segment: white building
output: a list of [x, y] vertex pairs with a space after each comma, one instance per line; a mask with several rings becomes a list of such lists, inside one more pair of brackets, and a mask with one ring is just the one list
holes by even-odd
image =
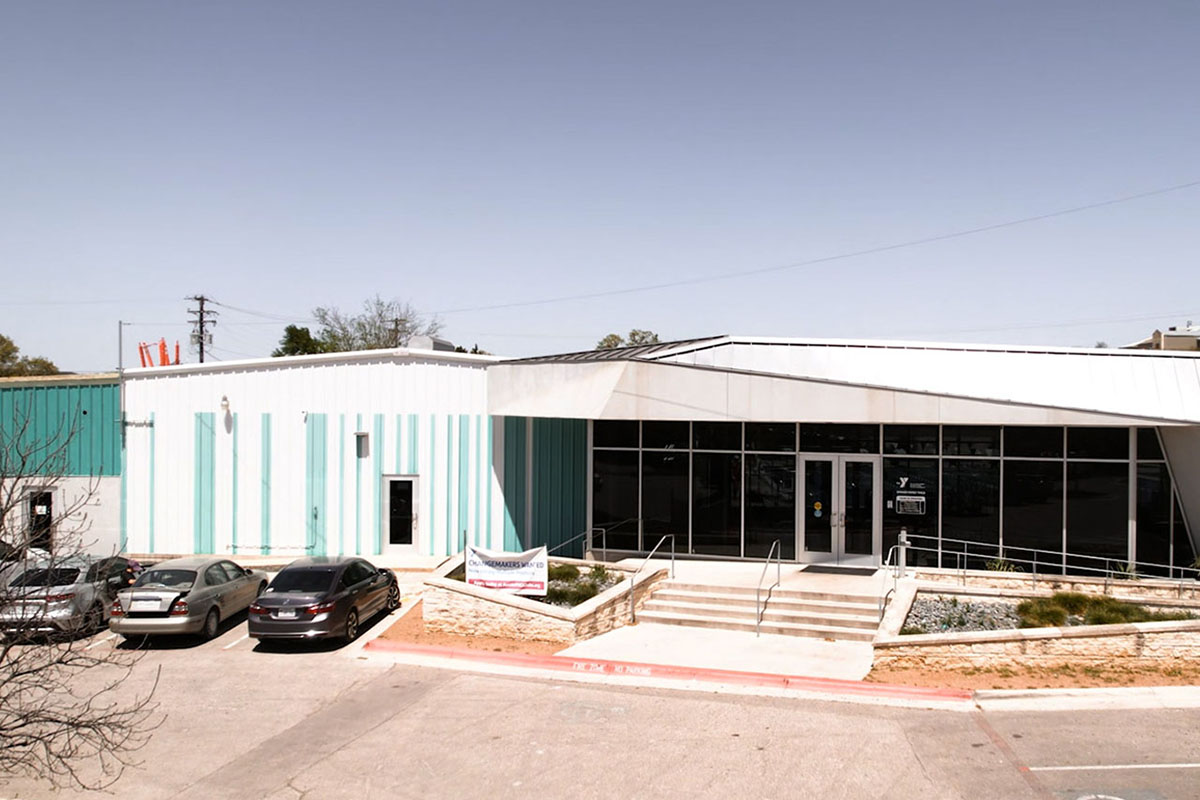
[[1200, 353], [717, 337], [684, 342], [518, 360], [406, 349], [136, 370], [126, 373], [125, 519], [129, 550], [159, 553], [455, 553], [464, 541], [506, 549], [565, 544], [591, 528], [603, 528], [609, 549], [646, 553], [663, 535], [674, 535], [677, 550], [698, 557], [763, 558], [776, 540], [788, 561], [880, 564], [904, 528], [916, 546], [914, 561], [945, 566], [1022, 562], [1041, 571], [1102, 570], [1136, 560], [1146, 572], [1171, 573], [1191, 568], [1196, 548], [1187, 520], [1200, 519]]

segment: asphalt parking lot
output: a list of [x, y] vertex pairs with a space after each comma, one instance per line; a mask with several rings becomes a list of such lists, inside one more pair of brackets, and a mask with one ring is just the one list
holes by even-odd
[[[264, 798], [283, 800], [302, 798], [612, 797], [1015, 798], [1082, 798], [1096, 795], [1134, 800], [1200, 798], [1200, 712], [1179, 710], [1022, 712], [936, 711], [795, 699], [623, 687], [459, 672], [401, 665], [361, 650], [388, 622], [378, 618], [356, 643], [263, 647], [247, 637], [244, 618], [234, 618], [210, 642], [152, 640], [122, 691], [131, 696], [157, 683], [162, 725], [112, 792], [123, 799]], [[73, 797], [26, 778], [0, 778], [0, 798]], [[105, 632], [83, 643], [94, 650], [125, 646]]]

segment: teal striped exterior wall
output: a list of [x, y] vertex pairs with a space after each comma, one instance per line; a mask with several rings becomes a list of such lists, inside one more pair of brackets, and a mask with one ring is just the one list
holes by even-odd
[[306, 481], [304, 514], [306, 518], [306, 549], [310, 555], [325, 555], [327, 543], [326, 501], [327, 497], [326, 480], [327, 460], [327, 414], [309, 413], [306, 422]]
[[[587, 525], [587, 421], [575, 419], [534, 419], [532, 441], [532, 532], [531, 541], [534, 546], [547, 545], [552, 549], [583, 532]], [[584, 541], [580, 540], [554, 552], [565, 556], [582, 557]]]
[[504, 421], [503, 486], [504, 518], [503, 545], [505, 550], [518, 551], [524, 549], [526, 518], [527, 445], [526, 436], [526, 419], [518, 417], [505, 417]]
[[193, 532], [195, 553], [213, 553], [215, 544], [215, 446], [216, 434], [214, 413], [198, 412], [194, 414], [194, 463], [193, 476], [194, 498]]
[[118, 385], [114, 383], [101, 385], [32, 386], [28, 385], [0, 387], [0, 441], [9, 441], [18, 436], [27, 445], [40, 447], [39, 452], [48, 454], [65, 443], [62, 459], [40, 466], [39, 473], [75, 476], [121, 476], [121, 433]]

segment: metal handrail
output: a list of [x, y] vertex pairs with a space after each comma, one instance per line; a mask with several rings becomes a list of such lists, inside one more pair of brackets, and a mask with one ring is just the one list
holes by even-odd
[[781, 583], [781, 541], [777, 538], [773, 542], [766, 558], [759, 582], [756, 587], [756, 624], [755, 629], [756, 637], [760, 635], [760, 625], [765, 608], [765, 604], [760, 604], [760, 594], [762, 581], [765, 577], [774, 554], [777, 568], [777, 577], [775, 583], [768, 587], [767, 601], [769, 601], [773, 589]]
[[634, 590], [637, 577], [648, 561], [652, 558], [659, 548], [667, 539], [671, 539], [671, 552], [670, 575], [673, 579], [675, 575], [675, 538], [674, 534], [667, 534], [662, 537], [650, 552], [643, 560], [634, 573], [630, 578], [629, 598], [630, 616], [630, 623], [632, 624], [636, 622], [634, 603]]
[[592, 530], [587, 530], [568, 539], [547, 550], [547, 554], [552, 554], [570, 544], [590, 534]]
[[[898, 564], [893, 566], [892, 561], [893, 556], [900, 547], [899, 544], [891, 546], [884, 560], [882, 568], [883, 574], [883, 584], [878, 606], [878, 613], [881, 622], [890, 596], [895, 592], [898, 584], [899, 574]], [[890, 573], [893, 577], [892, 589], [887, 589], [887, 578]]]
[[[948, 551], [941, 547], [930, 547], [913, 544], [911, 539], [937, 540], [937, 537], [917, 535], [911, 538], [907, 549], [931, 553], [955, 552], [956, 562], [955, 569], [965, 582], [968, 558], [989, 558], [1015, 565], [1026, 565], [1031, 568], [1035, 583], [1039, 566], [1044, 570], [1048, 565], [1066, 569], [1066, 561], [1100, 561], [1100, 566], [1071, 565], [1073, 572], [1093, 573], [1111, 579], [1120, 574], [1132, 576], [1141, 574], [1145, 577], [1179, 583], [1195, 582], [1200, 576], [1200, 571], [1194, 568], [1168, 565], [1152, 562], [1133, 561], [1081, 554], [1057, 550], [1053, 551], [1035, 548], [957, 539], [943, 538], [939, 541], [963, 544], [965, 549]], [[1147, 568], [1165, 571], [1167, 575], [1146, 575]], [[990, 549], [992, 553], [970, 553], [972, 547]], [[1014, 556], [1013, 552], [1032, 553], [1034, 558], [1021, 558]], [[1045, 558], [1037, 558], [1039, 554], [1055, 556], [1053, 562]]]

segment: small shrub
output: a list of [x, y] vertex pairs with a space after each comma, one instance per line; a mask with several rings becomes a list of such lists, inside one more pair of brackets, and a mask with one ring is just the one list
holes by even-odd
[[928, 633], [923, 627], [917, 625], [904, 625], [900, 631], [900, 635], [915, 635]]
[[1018, 565], [1002, 557], [999, 557], [985, 562], [985, 569], [989, 571], [1004, 572], [1023, 572], [1023, 569]]
[[597, 564], [590, 569], [588, 576], [589, 580], [602, 584], [609, 582], [613, 577], [606, 568], [605, 566]]
[[1060, 592], [1053, 595], [1052, 600], [1064, 609], [1068, 615], [1078, 616], [1084, 614], [1088, 607], [1091, 599], [1085, 594], [1077, 592]]
[[1056, 603], [1053, 598], [1038, 598], [1030, 600], [1023, 601], [1017, 605], [1017, 612], [1020, 618], [1020, 627], [1024, 628], [1047, 627], [1055, 627], [1064, 625], [1068, 616], [1066, 610]]
[[550, 564], [548, 567], [548, 579], [551, 581], [573, 581], [579, 578], [580, 574], [578, 567], [571, 564]]

